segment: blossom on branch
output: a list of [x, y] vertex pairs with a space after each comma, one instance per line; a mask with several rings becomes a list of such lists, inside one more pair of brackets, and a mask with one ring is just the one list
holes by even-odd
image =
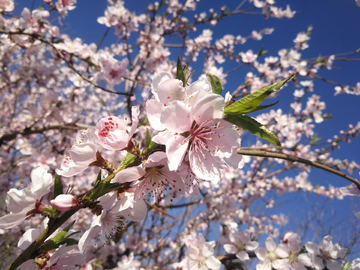
[[53, 184], [53, 178], [51, 174], [47, 173], [47, 169], [43, 167], [38, 167], [33, 169], [31, 173], [31, 183], [25, 188], [21, 190], [18, 190], [14, 188], [10, 189], [7, 194], [6, 203], [8, 210], [10, 213], [0, 218], [0, 230], [12, 228], [22, 223], [32, 212], [36, 213], [41, 210], [41, 201], [43, 200], [44, 196], [52, 192], [51, 188]]
[[224, 98], [219, 95], [213, 93], [210, 83], [206, 80], [193, 82], [189, 87], [183, 87], [181, 81], [176, 79], [171, 79], [171, 75], [163, 72], [155, 76], [152, 86], [152, 91], [155, 97], [147, 102], [147, 113], [150, 124], [156, 130], [168, 129], [158, 134], [153, 139], [157, 144], [166, 144], [166, 153], [169, 158], [169, 170], [177, 170], [183, 161], [187, 152], [189, 156], [190, 166], [194, 174], [201, 179], [206, 180], [210, 180], [215, 183], [219, 181], [221, 177], [220, 168], [227, 162], [232, 166], [238, 167], [242, 165], [242, 157], [236, 154], [235, 150], [240, 147], [240, 135], [233, 129], [231, 124], [222, 120], [224, 112], [225, 103]]
[[61, 164], [61, 169], [57, 169], [56, 173], [63, 176], [68, 177], [78, 174], [87, 169], [90, 164], [96, 160], [96, 153], [100, 147], [95, 138], [95, 134], [93, 129], [88, 129], [86, 130], [81, 130], [77, 132], [75, 144], [71, 147], [69, 155], [63, 159], [63, 161]]
[[129, 141], [132, 137], [136, 130], [138, 123], [138, 117], [140, 112], [138, 107], [132, 107], [132, 124], [130, 128], [127, 126], [130, 122], [128, 118], [120, 119], [115, 116], [111, 116], [101, 119], [97, 124], [95, 133], [97, 141], [100, 145], [107, 149], [114, 150], [121, 150], [126, 147]]

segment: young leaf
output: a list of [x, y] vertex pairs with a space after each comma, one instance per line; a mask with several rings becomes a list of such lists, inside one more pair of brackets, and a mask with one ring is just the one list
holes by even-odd
[[235, 102], [226, 107], [225, 107], [224, 111], [225, 115], [236, 114], [245, 114], [254, 111], [254, 110], [258, 105], [264, 101], [264, 99], [272, 93], [279, 90], [284, 84], [291, 80], [295, 77], [295, 74], [293, 74], [284, 80], [275, 83], [269, 86], [263, 88], [251, 94], [250, 94]]
[[63, 194], [63, 185], [60, 178], [58, 174], [55, 173], [54, 181], [53, 198], [55, 199], [58, 195]]
[[97, 176], [97, 178], [94, 185], [94, 188], [100, 184], [101, 182], [101, 170], [100, 170]]
[[[66, 235], [75, 222], [75, 219], [74, 221], [61, 231], [55, 236], [48, 241], [41, 247], [41, 251], [43, 252], [55, 249], [64, 244], [64, 240], [70, 244], [73, 241], [69, 241], [68, 238], [65, 238]], [[74, 240], [75, 241], [77, 242], [78, 241]]]
[[183, 86], [187, 85], [185, 84], [186, 78], [186, 66], [182, 67], [180, 56], [178, 56], [177, 64], [176, 79], [178, 79], [182, 81], [183, 82]]
[[145, 148], [148, 148], [151, 142], [151, 134], [148, 128], [146, 128], [146, 135]]
[[91, 201], [96, 199], [104, 195], [121, 187], [121, 185], [117, 183], [107, 183], [101, 182], [98, 186], [93, 189], [90, 194], [87, 198], [88, 199]]
[[277, 104], [279, 101], [276, 102], [268, 105], [260, 105], [256, 107], [256, 108], [249, 112], [249, 113], [259, 111], [273, 106]]
[[213, 93], [221, 95], [222, 90], [222, 86], [219, 79], [214, 75], [208, 73], [208, 74], [205, 75], [210, 79], [210, 81], [212, 88]]
[[280, 147], [281, 146], [280, 142], [276, 136], [276, 135], [254, 119], [248, 116], [244, 115], [228, 115], [223, 119], [245, 130], [276, 145]]

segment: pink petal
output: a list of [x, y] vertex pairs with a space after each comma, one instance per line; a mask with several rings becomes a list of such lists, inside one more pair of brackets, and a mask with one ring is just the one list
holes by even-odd
[[166, 147], [166, 153], [168, 157], [169, 163], [168, 165], [170, 170], [176, 170], [182, 162], [188, 147], [189, 142], [182, 136], [180, 135], [175, 135], [167, 142]]
[[[94, 238], [98, 236], [101, 230], [101, 225], [97, 225], [93, 226], [93, 223], [90, 228], [83, 234], [78, 243], [78, 246], [81, 253], [85, 253], [86, 251], [90, 246], [91, 242]], [[100, 216], [99, 215], [96, 219], [99, 219], [100, 221]], [[95, 220], [92, 222], [94, 223]]]
[[161, 122], [160, 119], [163, 107], [164, 107], [162, 103], [159, 101], [155, 99], [151, 99], [146, 102], [146, 111], [147, 117], [149, 121], [152, 128], [156, 130], [164, 130], [165, 128]]
[[195, 120], [197, 123], [201, 123], [206, 120], [215, 119], [219, 119], [223, 118], [224, 109], [225, 103], [223, 97], [219, 95], [215, 94], [208, 94], [197, 101], [194, 105], [191, 111], [192, 116], [194, 121]]
[[138, 106], [133, 106], [131, 110], [132, 116], [132, 123], [130, 131], [130, 136], [129, 134], [130, 140], [131, 138], [135, 132], [137, 128], [139, 120], [138, 118], [140, 113], [140, 110]]
[[220, 182], [221, 175], [218, 164], [219, 163], [217, 159], [210, 153], [201, 149], [197, 149], [197, 151], [195, 151], [191, 148], [189, 152], [189, 156], [190, 166], [195, 175], [200, 178], [204, 180], [212, 181], [215, 185], [219, 180]]
[[167, 129], [171, 131], [180, 133], [188, 131], [191, 129], [192, 122], [190, 118], [190, 108], [182, 102], [175, 100], [163, 109], [161, 116], [161, 122]]

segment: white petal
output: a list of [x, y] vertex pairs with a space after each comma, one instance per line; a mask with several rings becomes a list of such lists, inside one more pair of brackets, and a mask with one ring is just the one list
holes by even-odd
[[8, 191], [6, 200], [6, 204], [8, 209], [10, 213], [17, 213], [26, 211], [27, 212], [36, 206], [35, 205], [36, 199], [40, 199], [40, 197], [39, 197], [30, 190], [26, 188], [22, 190], [18, 190], [14, 188], [13, 188]]
[[47, 168], [43, 167], [37, 167], [32, 170], [31, 175], [31, 182], [32, 180], [31, 191], [33, 192], [38, 194], [36, 195], [42, 196], [46, 194], [50, 191], [50, 187], [52, 186], [53, 182], [53, 178], [51, 174], [47, 172]]
[[274, 251], [276, 249], [276, 245], [274, 241], [271, 237], [268, 237], [266, 241], [265, 242], [265, 246], [268, 251]]
[[178, 168], [183, 160], [188, 147], [189, 142], [185, 140], [184, 136], [179, 135], [175, 135], [167, 142], [166, 147], [166, 153], [168, 157], [169, 163], [169, 169], [173, 171], [174, 170], [178, 169]]
[[208, 94], [197, 101], [191, 111], [192, 117], [197, 123], [201, 123], [204, 121], [214, 119], [219, 119], [223, 118], [224, 108], [225, 103], [223, 97], [219, 95], [215, 94]]
[[75, 164], [82, 166], [87, 166], [96, 159], [95, 157], [96, 155], [97, 147], [95, 144], [89, 143], [80, 143], [82, 144], [77, 144], [72, 146], [70, 151], [70, 155]]
[[165, 129], [165, 128], [161, 122], [160, 120], [161, 116], [162, 110], [164, 106], [161, 102], [155, 99], [151, 99], [146, 102], [146, 111], [147, 117], [152, 128], [159, 131]]
[[219, 162], [217, 157], [215, 157], [210, 153], [201, 149], [199, 149], [195, 151], [191, 148], [189, 152], [189, 156], [190, 166], [195, 175], [200, 178], [204, 180], [213, 181], [211, 182], [215, 184], [219, 182], [221, 178], [221, 174], [219, 168]]
[[137, 128], [139, 120], [139, 117], [138, 119], [140, 112], [140, 110], [138, 106], [132, 106], [131, 112], [132, 114], [132, 125], [130, 130], [130, 134], [129, 137], [131, 138], [135, 132]]
[[26, 231], [21, 238], [18, 243], [18, 247], [23, 250], [24, 250], [34, 241], [40, 236], [40, 231], [37, 229], [35, 229], [31, 228]]
[[247, 253], [248, 252], [242, 251], [237, 253], [236, 252], [236, 256], [239, 260], [244, 261], [248, 260], [250, 259]]
[[13, 214], [10, 214], [0, 217], [0, 229], [7, 229], [12, 228], [22, 223], [26, 218], [26, 213], [28, 212], [26, 209], [26, 211]]
[[205, 263], [208, 268], [213, 270], [217, 270], [221, 268], [221, 262], [213, 256], [211, 256], [206, 259]]
[[234, 245], [230, 244], [226, 244], [223, 246], [225, 251], [230, 254], [234, 254], [237, 253], [237, 249]]
[[260, 261], [264, 261], [266, 259], [267, 255], [266, 249], [262, 247], [261, 247], [255, 251], [255, 253], [257, 257]]
[[78, 243], [78, 246], [81, 253], [85, 253], [86, 251], [90, 246], [92, 239], [93, 239], [98, 236], [101, 230], [101, 226], [99, 225], [95, 225], [97, 226], [90, 227], [90, 229], [86, 231], [85, 232], [80, 239]]
[[145, 171], [140, 167], [131, 167], [123, 170], [116, 174], [114, 178], [110, 181], [113, 183], [117, 182], [118, 183], [132, 182], [137, 180], [144, 176], [145, 175]]

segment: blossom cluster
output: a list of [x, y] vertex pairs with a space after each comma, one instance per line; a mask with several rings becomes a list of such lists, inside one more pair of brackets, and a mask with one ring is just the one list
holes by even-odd
[[[108, 0], [107, 8], [96, 21], [107, 30], [104, 36], [114, 34], [117, 41], [109, 47], [101, 42], [92, 43], [64, 31], [68, 14], [76, 11], [77, 0], [44, 0], [40, 7], [32, 10], [10, 0], [2, 0], [0, 4], [0, 85], [1, 93], [0, 160], [2, 164], [0, 190], [6, 204], [0, 211], [1, 253], [21, 254], [10, 269], [164, 269], [251, 269], [264, 270], [277, 269], [360, 270], [360, 260], [350, 251], [357, 239], [339, 240], [344, 235], [323, 233], [318, 237], [302, 239], [290, 225], [296, 218], [274, 211], [279, 197], [291, 193], [341, 200], [349, 196], [360, 196], [359, 181], [348, 175], [360, 170], [360, 163], [336, 156], [338, 149], [358, 136], [360, 123], [349, 124], [349, 128], [320, 143], [321, 139], [317, 134], [319, 125], [331, 120], [330, 107], [323, 92], [317, 91], [316, 78], [335, 86], [335, 97], [350, 95], [355, 98], [360, 94], [360, 81], [353, 86], [331, 82], [319, 76], [324, 71], [330, 70], [345, 57], [341, 54], [307, 59], [301, 54], [311, 45], [311, 27], [289, 38], [293, 46], [279, 49], [276, 55], [241, 46], [261, 42], [273, 34], [274, 28], [255, 29], [241, 35], [231, 29], [219, 36], [213, 27], [230, 17], [250, 12], [264, 17], [291, 19], [297, 13], [288, 6], [280, 7], [272, 0], [245, 0], [233, 10], [223, 7], [198, 12], [198, 0], [177, 1], [161, 1], [148, 5], [146, 12], [131, 12], [124, 0]], [[339, 188], [314, 181], [310, 165], [328, 171], [353, 182], [350, 186]], [[280, 88], [284, 83], [294, 88], [291, 106], [279, 108], [276, 104], [258, 106], [262, 95], [272, 98], [281, 96]], [[240, 68], [249, 70], [238, 78], [239, 86], [234, 91], [229, 74]], [[350, 217], [356, 233], [360, 211]], [[182, 57], [175, 61], [173, 48], [182, 48]], [[238, 67], [229, 71], [225, 68], [232, 60]], [[194, 67], [203, 73], [197, 79], [197, 73], [189, 76]], [[305, 220], [306, 230], [312, 225], [310, 220]], [[256, 111], [274, 106], [262, 114]], [[229, 93], [221, 94], [224, 87]]]

